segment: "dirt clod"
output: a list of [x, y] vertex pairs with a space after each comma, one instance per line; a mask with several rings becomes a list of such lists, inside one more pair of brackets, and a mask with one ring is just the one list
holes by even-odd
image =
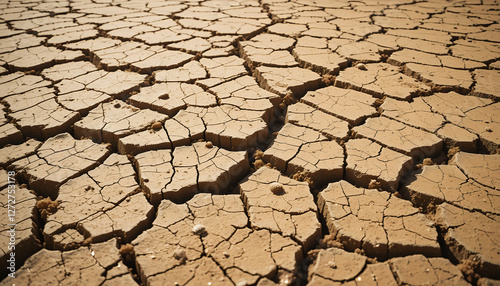
[[425, 166], [430, 166], [435, 164], [432, 160], [431, 158], [426, 158], [424, 159], [422, 164]]
[[366, 71], [367, 69], [366, 65], [363, 63], [359, 63], [356, 65], [356, 69], [357, 68], [360, 70]]
[[187, 259], [187, 256], [185, 250], [181, 248], [178, 248], [174, 251], [173, 256], [175, 259], [180, 261], [180, 263], [184, 263]]
[[200, 224], [195, 225], [192, 229], [192, 232], [197, 235], [204, 235], [202, 234], [206, 233], [206, 229], [204, 225]]
[[380, 182], [379, 182], [376, 180], [371, 180], [368, 186], [368, 189], [379, 189], [381, 186]]
[[135, 253], [134, 248], [132, 244], [125, 244], [120, 246], [119, 252], [122, 256], [125, 261], [129, 262], [133, 262]]
[[257, 170], [266, 164], [264, 162], [262, 159], [257, 159], [256, 161], [255, 159], [254, 166], [256, 170]]
[[450, 161], [456, 153], [460, 152], [460, 147], [456, 146], [452, 147], [448, 150], [447, 156]]
[[320, 239], [318, 243], [319, 247], [322, 248], [326, 249], [329, 248], [343, 248], [343, 246], [341, 242], [340, 242], [336, 239], [334, 234], [328, 234], [323, 237], [325, 238]]
[[329, 267], [333, 269], [336, 269], [337, 267], [336, 263], [333, 261], [329, 261], [328, 264]]
[[152, 129], [154, 130], [158, 130], [162, 129], [163, 126], [161, 122], [154, 122], [151, 126]]
[[46, 220], [48, 216], [56, 212], [59, 205], [59, 201], [53, 201], [49, 198], [46, 198], [39, 200], [36, 205], [36, 206], [40, 213], [41, 218], [45, 220]]
[[480, 264], [478, 261], [473, 259], [474, 258], [471, 258], [463, 260], [458, 265], [458, 267], [468, 281], [472, 283], [475, 283], [480, 277], [476, 272], [476, 271]]
[[335, 82], [335, 76], [328, 74], [326, 74], [322, 76], [322, 81], [325, 86], [329, 86], [334, 84]]
[[362, 255], [364, 255], [364, 250], [359, 248], [357, 248], [353, 251], [356, 253]]
[[258, 160], [263, 158], [264, 154], [264, 152], [259, 149], [257, 149], [254, 154], [255, 161], [256, 160]]
[[290, 105], [291, 105], [297, 102], [297, 100], [294, 96], [293, 94], [289, 93], [283, 97], [281, 104], [280, 102], [280, 107], [283, 109]]
[[284, 188], [282, 184], [280, 183], [274, 182], [270, 184], [270, 189], [273, 194], [280, 194], [284, 192]]
[[296, 173], [291, 177], [295, 180], [308, 183], [310, 188], [313, 189], [314, 189], [314, 182], [311, 177], [310, 173], [306, 171], [301, 171]]

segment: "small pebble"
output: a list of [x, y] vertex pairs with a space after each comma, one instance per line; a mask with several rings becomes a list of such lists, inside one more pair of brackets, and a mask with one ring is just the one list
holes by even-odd
[[188, 257], [186, 257], [186, 253], [184, 249], [178, 248], [174, 251], [173, 255], [175, 259], [180, 260], [184, 260]]
[[367, 69], [366, 65], [362, 63], [358, 63], [356, 66], [358, 69], [363, 70], [367, 70]]
[[158, 130], [162, 128], [162, 123], [160, 122], [156, 122], [154, 123], [153, 123], [151, 127], [152, 127], [153, 130]]
[[206, 229], [204, 225], [198, 224], [193, 227], [192, 232], [197, 235], [200, 235], [206, 232]]
[[213, 148], [213, 146], [212, 142], [208, 141], [208, 143], [207, 141], [205, 145], [206, 147], [207, 148]]
[[330, 268], [335, 269], [337, 268], [337, 266], [335, 262], [333, 261], [329, 261], [327, 264]]
[[275, 182], [270, 184], [270, 188], [271, 192], [275, 194], [279, 194], [283, 192], [284, 192], [284, 188], [282, 184], [280, 183]]

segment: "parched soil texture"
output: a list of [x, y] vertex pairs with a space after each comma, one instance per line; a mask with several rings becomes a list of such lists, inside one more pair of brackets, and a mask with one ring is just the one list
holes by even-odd
[[173, 285], [218, 285], [246, 286], [298, 285], [500, 285], [500, 2], [496, 0], [131, 0], [3, 0], [0, 9], [0, 285]]

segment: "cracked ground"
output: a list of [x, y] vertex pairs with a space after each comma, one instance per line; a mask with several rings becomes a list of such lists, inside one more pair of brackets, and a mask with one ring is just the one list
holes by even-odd
[[[500, 4], [498, 0], [159, 0], [2, 0], [0, 10], [0, 285], [236, 285], [500, 285]], [[15, 207], [15, 234], [8, 219]], [[7, 260], [15, 255], [14, 269]]]

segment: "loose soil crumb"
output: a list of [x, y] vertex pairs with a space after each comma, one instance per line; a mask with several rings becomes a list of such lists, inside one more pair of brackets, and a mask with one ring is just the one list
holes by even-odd
[[310, 188], [313, 189], [314, 189], [314, 182], [311, 177], [311, 175], [309, 172], [305, 171], [300, 171], [296, 173], [291, 177], [295, 180], [308, 183]]
[[426, 158], [424, 159], [422, 164], [425, 166], [430, 166], [435, 164], [432, 160], [431, 158]]
[[161, 127], [163, 127], [161, 122], [154, 122], [151, 126], [151, 128], [154, 130], [158, 130], [163, 128]]
[[256, 160], [263, 159], [264, 153], [264, 152], [259, 149], [257, 149], [254, 154], [255, 161]]
[[335, 235], [332, 234], [328, 234], [323, 237], [323, 238], [319, 240], [318, 244], [320, 248], [326, 249], [329, 248], [339, 248], [343, 249], [343, 245], [341, 242], [336, 239]]
[[255, 160], [254, 164], [255, 170], [257, 170], [266, 164], [264, 162], [262, 159], [258, 159], [256, 160]]
[[364, 253], [365, 255], [364, 250], [357, 248], [354, 250], [354, 253], [361, 254], [359, 255], [364, 255]]
[[125, 244], [120, 247], [119, 252], [122, 256], [125, 261], [129, 262], [133, 262], [135, 253], [134, 248], [132, 244]]
[[174, 251], [173, 255], [175, 259], [180, 261], [181, 264], [184, 264], [187, 259], [186, 253], [184, 249], [180, 248], [178, 248]]
[[290, 105], [291, 105], [297, 102], [297, 99], [293, 96], [294, 95], [289, 93], [284, 96], [281, 103], [280, 102], [280, 107], [283, 109]]
[[460, 264], [458, 264], [458, 267], [463, 274], [467, 281], [468, 281], [475, 284], [480, 277], [475, 271], [476, 271], [480, 264], [477, 260], [473, 257], [468, 259], [462, 260]]
[[201, 235], [205, 233], [206, 231], [206, 229], [204, 225], [198, 224], [193, 227], [192, 232], [197, 235]]
[[453, 146], [455, 147], [451, 147], [448, 151], [448, 154], [447, 155], [449, 160], [451, 160], [456, 153], [460, 152], [460, 147], [456, 146]]
[[59, 201], [53, 201], [49, 198], [46, 198], [39, 200], [36, 205], [36, 206], [40, 213], [41, 219], [46, 220], [48, 216], [56, 212], [59, 205]]
[[362, 63], [358, 63], [356, 66], [356, 68], [358, 68], [360, 70], [366, 71], [367, 69], [366, 65]]
[[326, 74], [322, 76], [322, 82], [325, 86], [329, 86], [334, 84], [335, 82], [335, 76], [328, 74]]
[[381, 188], [381, 183], [379, 181], [375, 180], [371, 180], [368, 186], [368, 189], [377, 189]]

